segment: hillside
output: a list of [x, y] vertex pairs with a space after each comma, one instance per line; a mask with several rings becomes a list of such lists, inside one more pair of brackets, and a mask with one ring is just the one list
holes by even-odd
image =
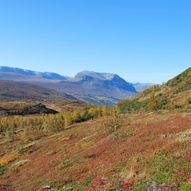
[[0, 113], [7, 113], [3, 111], [11, 112], [22, 113], [25, 108], [32, 107], [36, 104], [42, 103], [47, 106], [47, 107], [57, 111], [72, 110], [76, 109], [77, 108], [84, 108], [89, 107], [85, 103], [78, 100], [74, 97], [70, 95], [60, 92], [53, 90], [48, 89], [37, 85], [33, 85], [25, 83], [13, 81], [0, 80]]
[[118, 104], [119, 108], [125, 112], [131, 111], [142, 110], [151, 110], [172, 109], [191, 109], [191, 68], [188, 68], [187, 70], [183, 72], [179, 75], [170, 80], [166, 83], [162, 85], [156, 85], [152, 87], [147, 89], [133, 98], [133, 99], [123, 101]]
[[0, 115], [6, 116], [15, 115], [22, 115], [22, 116], [26, 115], [49, 114], [54, 114], [58, 113], [58, 112], [52, 109], [48, 108], [43, 104], [42, 103], [34, 104], [30, 103], [32, 104], [27, 103], [24, 105], [19, 104], [18, 108], [14, 102], [13, 105], [8, 109], [7, 107], [3, 108], [0, 108]]
[[67, 94], [62, 93], [52, 90], [45, 88], [43, 88], [37, 85], [32, 85], [24, 83], [12, 81], [0, 80], [0, 99], [5, 100], [19, 100], [23, 99], [30, 100], [45, 100], [54, 101], [56, 100], [61, 101], [61, 100], [66, 102], [71, 100], [75, 100], [77, 99]]
[[[24, 141], [22, 136], [26, 137], [21, 130], [18, 130], [14, 141], [10, 142], [1, 135], [0, 142], [0, 173], [1, 175], [0, 188], [8, 191], [27, 190], [54, 190], [95, 191], [93, 190], [103, 191], [116, 190], [130, 191], [156, 191], [187, 191], [191, 190], [190, 151], [190, 132], [191, 114], [187, 113], [167, 113], [160, 114], [140, 114], [124, 116], [119, 118], [114, 117], [106, 118], [102, 118], [95, 120], [70, 126], [64, 130], [41, 138], [37, 133], [29, 135], [34, 137]], [[38, 139], [34, 138], [38, 135]]]

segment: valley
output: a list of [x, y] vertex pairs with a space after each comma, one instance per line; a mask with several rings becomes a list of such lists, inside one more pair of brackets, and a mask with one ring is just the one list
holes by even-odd
[[61, 0], [0, 0], [0, 191], [191, 191], [191, 34], [191, 1], [184, 0]]
[[[142, 91], [147, 88], [154, 84], [143, 84], [139, 83], [134, 85], [133, 83], [127, 82], [122, 78], [116, 74], [104, 73], [99, 73], [95, 72], [85, 71], [79, 73], [74, 77], [66, 77], [59, 74], [48, 72], [37, 72], [29, 70], [26, 70], [18, 68], [5, 67], [1, 66], [0, 69], [0, 80], [8, 80], [14, 82], [18, 82], [33, 85], [37, 84], [42, 88], [50, 89], [58, 92], [67, 94], [72, 96], [81, 101], [89, 104], [98, 105], [102, 105], [113, 106], [119, 101], [123, 99], [132, 97], [136, 95], [138, 91]], [[138, 90], [135, 90], [137, 86]]]
[[[121, 101], [113, 107], [101, 106], [94, 106], [78, 100], [72, 96], [64, 94], [57, 90], [42, 89], [37, 86], [26, 84], [22, 82], [15, 82], [17, 89], [15, 90], [12, 85], [13, 81], [2, 81], [2, 91], [6, 93], [1, 94], [0, 139], [0, 190], [15, 191], [23, 190], [62, 191], [95, 191], [93, 190], [103, 191], [187, 191], [191, 190], [191, 176], [190, 145], [191, 129], [190, 125], [191, 121], [190, 88], [191, 71], [190, 68], [162, 85], [156, 85], [147, 89], [130, 99]], [[25, 97], [20, 96], [23, 90], [28, 91], [29, 88], [30, 92], [24, 93]], [[48, 96], [42, 92], [49, 92]], [[15, 96], [6, 96], [10, 94]]]

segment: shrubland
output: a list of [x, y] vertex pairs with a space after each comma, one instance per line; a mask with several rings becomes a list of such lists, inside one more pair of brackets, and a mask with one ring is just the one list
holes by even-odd
[[[190, 148], [190, 134], [191, 113], [171, 111], [158, 113], [133, 113], [126, 115], [121, 115], [108, 108], [95, 108], [89, 110], [84, 113], [79, 111], [67, 115], [73, 119], [71, 123], [65, 125], [64, 114], [46, 116], [10, 117], [9, 122], [14, 118], [16, 124], [22, 125], [21, 118], [26, 126], [33, 122], [34, 124], [34, 131], [27, 130], [28, 134], [24, 135], [24, 131], [15, 126], [15, 135], [13, 139], [7, 138], [5, 133], [0, 139], [0, 187], [6, 185], [6, 190], [44, 190], [45, 186], [50, 187], [54, 190], [64, 191], [68, 190], [81, 191], [91, 191], [96, 190], [100, 191], [119, 190], [130, 191], [145, 191], [152, 188], [163, 190], [168, 189], [170, 191], [189, 191], [191, 187], [190, 179], [191, 175]], [[50, 123], [50, 126], [55, 125], [53, 129], [48, 130], [48, 126], [41, 129], [43, 123], [47, 121], [57, 120], [57, 122]], [[90, 110], [93, 114], [89, 120], [85, 120]], [[57, 128], [62, 120], [64, 128]], [[84, 116], [80, 120], [80, 116]]]
[[78, 123], [89, 120], [94, 120], [98, 118], [99, 117], [106, 116], [117, 115], [117, 111], [118, 112], [116, 108], [110, 108], [102, 106], [98, 107], [92, 107], [88, 109], [79, 109], [74, 111], [62, 112], [58, 114], [52, 115], [42, 115], [20, 116], [6, 116], [0, 117], [0, 130], [1, 136], [7, 137], [8, 140], [12, 141], [16, 138], [18, 138], [18, 134], [19, 134], [21, 139], [37, 139], [40, 137], [57, 132], [58, 132], [65, 129], [69, 126], [75, 123]]
[[162, 85], [156, 85], [148, 89], [129, 100], [124, 100], [118, 103], [116, 107], [90, 107], [74, 109], [66, 111], [53, 115], [8, 116], [0, 116], [0, 190], [16, 191], [21, 190], [86, 191], [191, 191], [191, 116], [190, 112], [191, 106], [191, 96], [190, 84], [191, 68], [180, 75]]
[[148, 112], [164, 110], [185, 110], [190, 111], [191, 109], [191, 77], [191, 70], [190, 68], [184, 72], [171, 80], [168, 81], [168, 82], [161, 85], [155, 85], [147, 89], [133, 98], [131, 99], [124, 100], [120, 102], [117, 104], [120, 111], [120, 112], [125, 113], [141, 111]]

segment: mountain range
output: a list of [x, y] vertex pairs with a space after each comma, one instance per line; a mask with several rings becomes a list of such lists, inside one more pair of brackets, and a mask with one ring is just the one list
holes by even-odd
[[18, 82], [15, 84], [17, 87], [19, 82], [22, 83], [33, 85], [34, 88], [38, 83], [38, 87], [54, 90], [57, 92], [63, 93], [71, 95], [79, 100], [96, 105], [108, 105], [110, 106], [115, 104], [121, 100], [126, 98], [130, 98], [134, 96], [139, 92], [144, 90], [144, 89], [149, 87], [154, 84], [144, 84], [138, 83], [134, 84], [126, 81], [122, 78], [116, 74], [105, 73], [101, 73], [89, 71], [84, 71], [79, 73], [73, 77], [69, 77], [61, 75], [56, 73], [46, 72], [39, 72], [17, 68], [8, 67], [4, 66], [0, 66], [0, 80], [9, 80]]
[[23, 80], [21, 79], [26, 80], [28, 78], [30, 79], [31, 77], [34, 81], [34, 78], [40, 79], [55, 80], [64, 80], [68, 79], [68, 77], [60, 75], [56, 73], [48, 72], [39, 72], [28, 70], [17, 68], [2, 66], [0, 66], [0, 79], [4, 79]]

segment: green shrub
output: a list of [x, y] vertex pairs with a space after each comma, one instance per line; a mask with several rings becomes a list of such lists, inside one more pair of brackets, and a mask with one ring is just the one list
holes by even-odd
[[5, 166], [0, 165], [0, 176], [4, 174], [6, 169]]
[[191, 189], [191, 185], [187, 183], [188, 184], [184, 184], [180, 186], [179, 191], [190, 191]]
[[171, 157], [164, 154], [159, 154], [151, 161], [149, 161], [150, 170], [151, 172], [151, 176], [152, 180], [153, 180], [160, 184], [165, 183], [171, 183], [173, 180], [173, 175], [177, 169], [177, 161]]
[[146, 108], [148, 104], [148, 100], [141, 101], [133, 100], [125, 100], [123, 101], [118, 103], [118, 105], [117, 105], [120, 112], [123, 113], [131, 112], [136, 111], [143, 109], [145, 109]]
[[122, 125], [120, 120], [117, 118], [114, 118], [110, 119], [111, 120], [105, 122], [104, 125], [106, 129], [107, 129], [109, 133], [112, 133], [116, 131], [120, 128], [121, 128]]
[[126, 138], [131, 137], [135, 135], [137, 131], [137, 129], [135, 128], [131, 128], [133, 129], [129, 129], [125, 131], [120, 132], [116, 132], [113, 136], [113, 139], [117, 141], [123, 140], [124, 139], [128, 139]]
[[13, 170], [16, 170], [20, 167], [24, 165], [29, 161], [27, 160], [19, 160], [19, 161], [13, 164], [12, 167]]
[[64, 161], [63, 160], [61, 167], [63, 168], [67, 168], [73, 165], [74, 161], [69, 159]]
[[24, 153], [37, 143], [33, 142], [31, 143], [30, 143], [26, 145], [22, 146], [18, 148], [18, 152], [19, 154], [23, 154]]
[[69, 183], [63, 187], [63, 190], [66, 191], [73, 191], [71, 190], [81, 191], [85, 190], [86, 187], [90, 186], [94, 178], [93, 175], [92, 177], [88, 177], [88, 178], [83, 181], [85, 182], [78, 182], [74, 180]]
[[133, 191], [143, 191], [147, 190], [148, 184], [145, 182], [140, 182], [140, 183], [136, 185], [133, 189]]
[[188, 101], [187, 101], [190, 106], [191, 103], [191, 98], [188, 98]]

